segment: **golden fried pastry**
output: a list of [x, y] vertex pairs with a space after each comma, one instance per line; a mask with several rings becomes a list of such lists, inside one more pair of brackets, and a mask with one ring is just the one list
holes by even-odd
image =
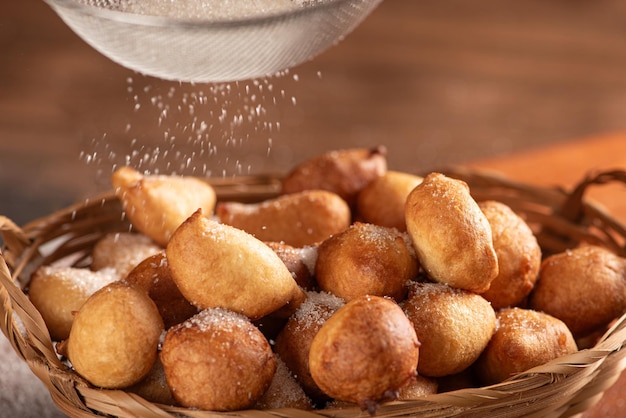
[[106, 388], [124, 388], [139, 382], [150, 372], [156, 360], [159, 340], [164, 328], [162, 320], [154, 303], [144, 291], [117, 280], [94, 293], [83, 305], [76, 315], [67, 342], [67, 355], [75, 371], [95, 386]]
[[469, 188], [465, 182], [451, 178], [439, 173], [431, 173], [412, 191], [407, 199], [405, 213], [408, 232], [411, 238], [421, 265], [434, 281], [479, 293], [485, 292], [489, 288], [491, 281], [498, 275], [498, 260], [493, 244], [491, 228], [487, 219], [470, 193]]
[[619, 257], [605, 248], [594, 246], [584, 246], [547, 257], [542, 263], [538, 280], [530, 298], [530, 307], [536, 310], [545, 312], [563, 321], [568, 327], [576, 338], [583, 337], [597, 330], [623, 314], [626, 310], [626, 259]]
[[311, 376], [309, 369], [309, 354], [311, 342], [325, 321], [340, 307], [344, 304], [344, 300], [325, 292], [319, 292], [308, 291], [306, 299], [289, 319], [275, 340], [275, 351], [285, 363], [307, 395], [317, 402], [327, 400], [327, 395], [321, 391]]
[[517, 306], [524, 301], [533, 288], [537, 278], [541, 262], [542, 252], [537, 240], [532, 231], [525, 221], [508, 206], [502, 203], [494, 201], [485, 201], [478, 204], [487, 218], [491, 227], [494, 247], [497, 255], [499, 272], [497, 277], [492, 281], [489, 289], [481, 295], [490, 302], [495, 310], [503, 308]]
[[318, 248], [318, 255], [315, 272], [318, 284], [321, 289], [343, 298], [346, 302], [364, 295], [388, 296], [400, 301], [406, 296], [406, 283], [417, 276], [419, 267], [414, 251], [407, 236], [395, 229], [371, 224], [356, 222], [347, 229], [323, 241]]
[[400, 231], [406, 231], [405, 212], [405, 205], [407, 197], [416, 186], [422, 182], [423, 178], [419, 176], [407, 173], [395, 171], [387, 171], [385, 174], [375, 179], [358, 194], [356, 207], [357, 217], [361, 221], [383, 226], [396, 228]]
[[41, 314], [53, 340], [59, 341], [68, 338], [74, 318], [74, 314], [93, 293], [112, 282], [117, 281], [120, 277], [114, 269], [105, 269], [95, 272], [88, 269], [81, 268], [54, 266], [42, 266], [34, 272], [29, 285], [29, 299]]
[[476, 370], [483, 383], [488, 385], [500, 382], [516, 374], [546, 363], [559, 357], [577, 352], [577, 347], [571, 332], [563, 322], [547, 314], [528, 309], [510, 308], [497, 313], [497, 329], [485, 350], [476, 364]]
[[168, 384], [175, 399], [184, 407], [197, 408], [215, 411], [231, 411], [253, 407], [271, 384], [276, 368], [276, 362], [269, 343], [260, 332], [245, 316], [220, 308], [214, 308], [202, 311], [186, 321], [169, 329], [164, 338], [160, 355]]
[[492, 307], [484, 298], [472, 292], [437, 283], [413, 283], [410, 287], [408, 299], [403, 304], [404, 311], [413, 324], [421, 344], [420, 351], [420, 359], [417, 370], [420, 375], [431, 377], [437, 377], [459, 373], [474, 363], [488, 343], [495, 330], [496, 316]]
[[[436, 380], [429, 378], [417, 375], [398, 391], [397, 399], [400, 400], [407, 401], [414, 400], [419, 398], [437, 393], [438, 389], [438, 384]], [[355, 403], [343, 401], [333, 400], [326, 405], [326, 408], [333, 409], [339, 409], [352, 408], [358, 406]]]
[[175, 405], [176, 402], [172, 395], [171, 391], [168, 385], [162, 363], [158, 357], [155, 364], [146, 377], [136, 384], [125, 389], [128, 392], [134, 393], [151, 402], [167, 405]]
[[399, 391], [398, 400], [411, 400], [419, 398], [425, 396], [437, 393], [438, 389], [438, 382], [431, 378], [426, 377], [419, 375], [417, 375], [414, 380], [410, 381], [407, 385], [403, 386]]
[[255, 409], [262, 409], [294, 408], [302, 410], [309, 410], [313, 409], [313, 404], [310, 398], [305, 393], [302, 388], [295, 379], [283, 361], [277, 356], [276, 361], [277, 367], [271, 384], [256, 404]]
[[159, 253], [147, 258], [133, 269], [124, 280], [131, 285], [135, 285], [145, 290], [156, 305], [163, 319], [166, 329], [185, 320], [198, 313], [198, 309], [194, 306], [183, 296], [172, 278], [167, 258], [163, 250]]
[[206, 182], [193, 177], [154, 175], [144, 175], [129, 167], [122, 167], [114, 172], [111, 179], [116, 194], [120, 200], [127, 216], [135, 228], [149, 237], [162, 246], [166, 245], [171, 235], [181, 223], [197, 210], [201, 209], [207, 214], [212, 214], [216, 201], [215, 189]]
[[372, 181], [387, 172], [386, 148], [381, 146], [371, 149], [359, 148], [331, 151], [305, 161], [293, 168], [282, 181], [282, 194], [289, 194], [296, 193], [306, 190], [314, 190], [319, 189], [334, 192], [343, 198], [351, 207], [355, 207], [357, 194]]
[[285, 264], [299, 286], [306, 290], [313, 290], [316, 286], [316, 281], [314, 275], [318, 249], [317, 245], [306, 246], [297, 248], [281, 242], [265, 242], [281, 259]]
[[397, 399], [399, 390], [415, 378], [420, 350], [420, 345], [413, 326], [400, 307], [390, 299], [374, 296], [364, 296], [348, 302], [334, 313], [322, 326], [312, 341], [309, 354], [309, 364], [311, 375], [319, 387], [333, 399], [357, 403], [363, 409], [374, 413], [381, 402]]
[[251, 319], [258, 319], [288, 305], [295, 311], [298, 305], [305, 297], [303, 290], [298, 286], [288, 269], [275, 252], [264, 243], [244, 231], [207, 218], [198, 211], [182, 224], [171, 238], [166, 250], [167, 257], [173, 280], [187, 300], [200, 309], [219, 307], [226, 308], [245, 315]]
[[294, 247], [301, 247], [315, 244], [343, 230], [349, 226], [351, 221], [351, 212], [345, 201], [335, 193], [321, 190], [309, 190], [301, 192], [285, 195], [258, 203], [220, 202], [216, 208], [216, 214], [221, 222], [243, 230], [263, 241], [283, 242]]
[[595, 331], [591, 333], [585, 335], [581, 337], [574, 337], [579, 350], [588, 349], [592, 348], [598, 344], [609, 329], [613, 326], [615, 321], [620, 318], [615, 318], [615, 320], [610, 322], [605, 326], [599, 328]]
[[112, 268], [116, 270], [120, 277], [126, 277], [130, 271], [146, 258], [160, 252], [164, 249], [158, 245], [148, 237], [142, 234], [132, 233], [127, 232], [125, 233], [111, 233], [107, 234], [96, 243], [92, 252], [92, 262], [91, 269], [96, 271], [106, 268]]

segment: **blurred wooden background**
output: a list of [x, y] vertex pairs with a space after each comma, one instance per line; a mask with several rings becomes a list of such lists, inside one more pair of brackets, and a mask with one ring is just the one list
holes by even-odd
[[[150, 160], [158, 156], [154, 169], [181, 172], [188, 159], [193, 166], [206, 166], [215, 176], [286, 170], [303, 159], [330, 149], [385, 144], [389, 150], [390, 167], [419, 173], [444, 165], [497, 157], [544, 145], [597, 134], [626, 130], [626, 3], [622, 0], [503, 0], [461, 1], [386, 0], [358, 29], [338, 45], [312, 61], [291, 70], [287, 76], [269, 80], [276, 95], [258, 98], [262, 113], [251, 122], [238, 126], [219, 123], [219, 112], [226, 103], [231, 115], [239, 113], [249, 99], [246, 88], [258, 88], [251, 82], [233, 83], [228, 91], [211, 86], [181, 85], [135, 74], [101, 56], [73, 34], [42, 0], [11, 0], [0, 5], [0, 212], [21, 224], [109, 187], [107, 179], [114, 165], [129, 161], [150, 169]], [[59, 415], [33, 375], [17, 360], [5, 340], [1, 346], [0, 404], [7, 416], [40, 417]], [[214, 107], [197, 107], [198, 121], [214, 125], [210, 145], [194, 142], [188, 130], [189, 112], [179, 108], [186, 97], [200, 92], [218, 99]], [[159, 110], [153, 103], [170, 105], [169, 116], [159, 123]], [[174, 146], [165, 136], [178, 138]]]

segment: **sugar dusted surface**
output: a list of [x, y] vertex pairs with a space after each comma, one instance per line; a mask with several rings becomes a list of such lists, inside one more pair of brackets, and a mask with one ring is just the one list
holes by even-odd
[[305, 246], [299, 250], [300, 256], [303, 263], [308, 270], [310, 274], [314, 274], [315, 270], [315, 266], [317, 259], [318, 254], [317, 247], [313, 246]]
[[214, 332], [220, 329], [226, 331], [231, 331], [237, 328], [250, 325], [248, 318], [241, 314], [222, 308], [209, 308], [200, 312], [181, 324], [180, 326], [191, 328], [194, 327], [203, 332]]
[[328, 317], [328, 311], [335, 311], [345, 304], [344, 300], [328, 292], [321, 292], [309, 291], [306, 292], [307, 298], [301, 305], [295, 313], [294, 317], [299, 324], [304, 327], [307, 328], [312, 325], [318, 324], [319, 325], [324, 323]]
[[407, 249], [408, 249], [411, 256], [417, 258], [417, 254], [414, 246], [410, 236], [407, 232], [403, 232], [399, 234], [402, 237], [405, 242]]
[[[418, 297], [422, 302], [414, 305], [414, 309], [417, 311], [425, 310], [435, 312], [440, 312], [442, 309], [440, 298], [449, 298], [453, 299], [467, 293], [462, 290], [448, 286], [449, 285], [438, 283], [421, 283], [411, 282], [409, 288], [409, 298]], [[446, 306], [446, 309], [450, 308], [450, 306]]]
[[394, 228], [390, 228], [368, 223], [359, 223], [353, 224], [350, 228], [357, 230], [359, 233], [359, 239], [363, 242], [369, 242], [377, 248], [384, 249], [389, 249], [394, 245], [395, 239], [399, 237], [403, 239], [407, 245], [408, 249], [412, 247], [408, 234], [403, 234]]
[[291, 407], [299, 407], [305, 404], [312, 408], [311, 402], [286, 365], [277, 355], [276, 360], [277, 368], [271, 384], [266, 393], [257, 404], [256, 407], [262, 409], [273, 409]]
[[138, 264], [145, 259], [162, 251], [162, 249], [146, 236], [138, 233], [111, 233], [102, 238], [96, 245], [94, 249], [94, 265], [91, 267], [95, 270], [101, 270], [104, 268], [114, 268], [120, 276], [125, 276]]
[[120, 279], [118, 272], [112, 268], [106, 268], [95, 272], [87, 269], [70, 267], [47, 266], [43, 266], [35, 274], [48, 277], [55, 277], [65, 283], [67, 289], [75, 289], [87, 294], [91, 294], [110, 283]]
[[209, 237], [217, 242], [222, 241], [226, 241], [228, 238], [229, 232], [233, 230], [230, 226], [220, 223], [218, 220], [214, 219], [203, 218], [203, 223], [202, 236]]

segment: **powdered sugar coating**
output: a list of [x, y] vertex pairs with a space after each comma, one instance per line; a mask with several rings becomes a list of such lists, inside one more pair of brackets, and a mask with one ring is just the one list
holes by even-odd
[[313, 325], [322, 325], [329, 316], [328, 311], [335, 311], [345, 304], [344, 300], [328, 292], [320, 292], [310, 291], [306, 292], [307, 298], [300, 306], [294, 315], [294, 319], [298, 322], [299, 326], [307, 328]]
[[145, 259], [162, 251], [163, 249], [148, 237], [142, 234], [129, 233], [111, 233], [106, 235], [97, 242], [93, 250], [92, 255], [93, 259], [91, 268], [96, 271], [107, 268], [111, 268], [116, 270], [119, 276], [124, 277], [136, 266]]
[[309, 272], [313, 275], [315, 271], [315, 264], [317, 260], [317, 256], [318, 254], [317, 250], [317, 246], [305, 246], [301, 248], [300, 247], [299, 252], [300, 256], [303, 263], [307, 268]]
[[276, 361], [277, 367], [271, 385], [256, 405], [256, 408], [263, 409], [292, 408], [306, 409], [312, 409], [312, 403], [294, 377], [284, 362], [276, 354]]
[[210, 308], [201, 311], [180, 325], [181, 326], [189, 328], [196, 328], [203, 332], [210, 332], [214, 333], [222, 331], [227, 332], [231, 332], [237, 328], [240, 328], [244, 326], [249, 326], [250, 322], [246, 316], [236, 312], [221, 308]]
[[65, 290], [80, 292], [84, 294], [91, 294], [110, 283], [120, 279], [121, 278], [116, 269], [112, 268], [104, 268], [98, 271], [92, 271], [87, 269], [81, 268], [54, 266], [42, 266], [34, 273], [34, 277], [53, 277], [60, 282]]

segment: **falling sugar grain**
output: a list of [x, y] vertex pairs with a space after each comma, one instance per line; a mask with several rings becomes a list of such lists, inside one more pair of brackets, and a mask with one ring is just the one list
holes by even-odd
[[[119, 133], [112, 132], [93, 139], [86, 150], [81, 153], [81, 158], [85, 163], [95, 166], [102, 181], [106, 184], [110, 173], [121, 166], [129, 166], [147, 174], [165, 174], [192, 175], [202, 177], [226, 177], [252, 174], [253, 169], [263, 171], [271, 170], [271, 163], [267, 161], [274, 143], [273, 136], [280, 131], [280, 123], [275, 115], [276, 111], [287, 105], [296, 105], [296, 98], [287, 94], [283, 82], [279, 88], [274, 85], [277, 79], [287, 79], [290, 71], [285, 71], [277, 76], [240, 82], [204, 85], [160, 83], [151, 84], [148, 79], [129, 77], [126, 82], [126, 91], [131, 108], [127, 111], [128, 121], [124, 121]], [[293, 75], [291, 81], [298, 82], [300, 77]], [[140, 85], [144, 81], [149, 84]]]

